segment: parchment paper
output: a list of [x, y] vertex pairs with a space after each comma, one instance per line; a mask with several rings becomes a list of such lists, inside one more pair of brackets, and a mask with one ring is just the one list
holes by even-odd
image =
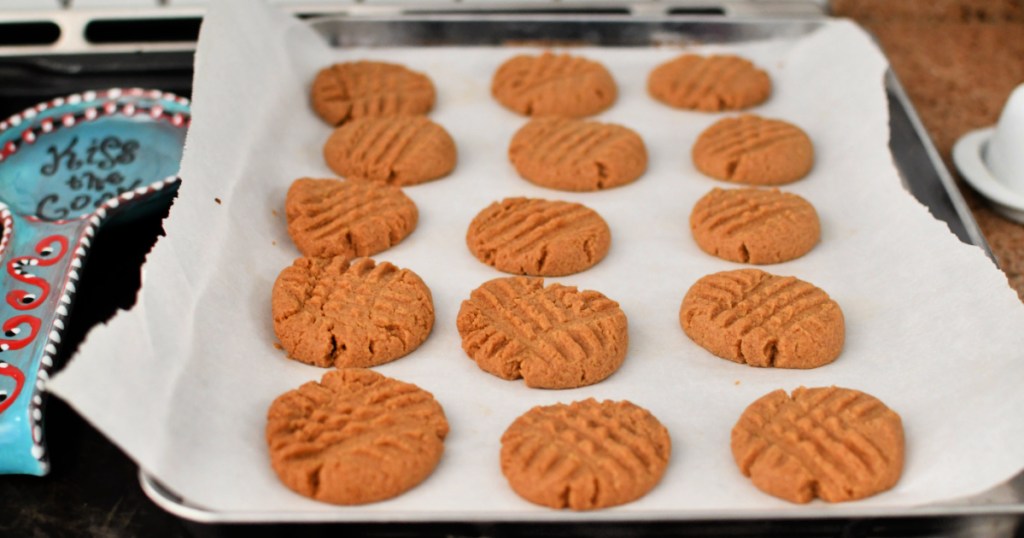
[[[1024, 463], [1024, 390], [1024, 310], [1000, 272], [976, 248], [963, 245], [902, 188], [888, 150], [887, 108], [883, 88], [884, 59], [866, 35], [849, 22], [833, 22], [806, 38], [693, 49], [739, 53], [770, 71], [775, 93], [756, 113], [802, 125], [815, 143], [818, 158], [812, 174], [787, 188], [814, 203], [822, 219], [822, 243], [803, 258], [766, 269], [810, 281], [828, 292], [846, 313], [847, 344], [837, 363], [809, 371], [755, 369], [713, 357], [688, 339], [678, 325], [678, 307], [688, 287], [704, 274], [743, 267], [702, 253], [689, 235], [688, 214], [699, 197], [720, 184], [695, 171], [688, 153], [699, 132], [724, 115], [676, 111], [653, 101], [645, 92], [646, 76], [655, 66], [681, 52], [673, 48], [573, 49], [606, 64], [620, 85], [619, 101], [598, 119], [628, 125], [641, 133], [650, 151], [650, 170], [634, 184], [604, 192], [571, 194], [538, 188], [519, 178], [506, 158], [507, 143], [525, 120], [499, 106], [489, 95], [490, 78], [497, 66], [522, 48], [454, 48], [331, 50], [302, 23], [258, 3], [236, 0], [213, 4], [204, 22], [197, 57], [192, 125], [182, 166], [184, 182], [161, 239], [145, 266], [144, 285], [136, 308], [93, 332], [79, 354], [50, 386], [151, 473], [190, 502], [217, 512], [322, 512], [325, 518], [341, 520], [689, 517], [720, 511], [725, 515], [760, 510], [840, 511], [869, 506], [908, 506], [960, 497], [985, 490], [1015, 475]], [[429, 116], [449, 130], [458, 145], [459, 165], [448, 178], [406, 189], [421, 211], [417, 230], [398, 246], [375, 257], [417, 271], [433, 291], [437, 316], [433, 334], [417, 352], [377, 370], [433, 391], [452, 425], [442, 462], [427, 482], [394, 500], [358, 507], [337, 507], [306, 500], [282, 486], [270, 469], [263, 433], [267, 406], [279, 394], [325, 373], [288, 359], [274, 347], [269, 295], [276, 274], [298, 256], [287, 235], [282, 202], [291, 180], [302, 176], [331, 177], [320, 150], [330, 131], [308, 108], [308, 88], [317, 69], [332, 62], [364, 58], [401, 62], [429, 74], [438, 87], [437, 107]], [[483, 373], [462, 351], [454, 322], [460, 303], [480, 283], [502, 275], [474, 259], [463, 242], [468, 223], [487, 203], [513, 194], [583, 202], [603, 215], [614, 233], [609, 256], [590, 271], [553, 280], [599, 291], [620, 302], [630, 321], [630, 348], [622, 370], [598, 385], [566, 391], [536, 390]], [[857, 503], [795, 507], [758, 491], [739, 472], [729, 452], [730, 430], [745, 406], [770, 390], [835, 384], [872, 393], [902, 415], [907, 433], [905, 474], [894, 490]], [[507, 424], [533, 406], [589, 398], [630, 400], [651, 410], [672, 433], [672, 459], [662, 483], [642, 500], [611, 510], [581, 515], [551, 511], [522, 501], [508, 487], [498, 468], [499, 439]]]

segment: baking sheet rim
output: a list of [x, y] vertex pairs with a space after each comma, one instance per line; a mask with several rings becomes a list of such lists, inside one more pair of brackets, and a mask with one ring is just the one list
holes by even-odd
[[[1024, 514], [1024, 503], [1015, 504], [1004, 502], [978, 504], [958, 501], [909, 507], [862, 507], [856, 504], [828, 505], [820, 501], [784, 509], [748, 510], [661, 510], [639, 513], [611, 510], [580, 512], [553, 511], [534, 513], [525, 522], [519, 513], [482, 511], [470, 513], [432, 514], [424, 519], [425, 512], [379, 512], [351, 511], [342, 506], [333, 512], [309, 511], [213, 511], [191, 504], [161, 484], [141, 468], [138, 475], [143, 492], [156, 504], [171, 514], [199, 523], [261, 523], [284, 522], [298, 523], [387, 522], [418, 523], [445, 522], [507, 522], [530, 523], [570, 521], [585, 522], [642, 521], [652, 522], [714, 520], [793, 519], [833, 519], [837, 518]], [[388, 23], [457, 22], [566, 22], [554, 14], [529, 15], [503, 14], [484, 17], [464, 14], [418, 15], [399, 17], [388, 15], [354, 18], [331, 16], [308, 19], [311, 26], [335, 21]], [[579, 24], [590, 22], [677, 23], [690, 22], [738, 24], [805, 25], [808, 31], [813, 31], [818, 21], [806, 18], [757, 20], [752, 18], [706, 19], [696, 16], [672, 17], [615, 15], [575, 16], [572, 22]], [[900, 108], [913, 112], [912, 106], [900, 87], [895, 94]], [[944, 184], [944, 188], [955, 207], [960, 199]], [[962, 499], [982, 498], [1003, 485]], [[889, 69], [886, 74], [887, 89], [897, 82]], [[973, 221], [961, 223], [969, 229], [978, 225]], [[930, 140], [926, 133], [917, 132], [921, 140]], [[678, 44], [691, 44], [698, 41], [682, 41]], [[384, 46], [391, 44], [381, 42], [373, 45]], [[1011, 482], [1024, 476], [1019, 473]], [[938, 166], [934, 159], [930, 159], [933, 166]], [[986, 251], [986, 245], [976, 245]], [[922, 127], [915, 124], [915, 131]]]

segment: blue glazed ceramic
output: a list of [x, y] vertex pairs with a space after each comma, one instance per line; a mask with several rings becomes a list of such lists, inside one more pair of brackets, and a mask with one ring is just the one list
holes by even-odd
[[157, 195], [174, 190], [189, 117], [189, 100], [160, 91], [136, 89], [112, 89], [86, 92], [42, 103], [0, 123], [0, 218], [4, 227], [0, 241], [0, 448], [0, 473], [43, 475], [48, 471], [48, 458], [43, 443], [41, 397], [73, 300], [78, 274], [97, 228], [113, 215], [129, 213]]

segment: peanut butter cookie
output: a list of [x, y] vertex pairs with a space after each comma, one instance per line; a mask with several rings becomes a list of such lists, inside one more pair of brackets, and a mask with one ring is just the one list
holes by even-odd
[[326, 373], [320, 382], [309, 382], [278, 397], [269, 407], [266, 432], [272, 467], [285, 486], [300, 494], [324, 502], [346, 505], [370, 503], [394, 497], [418, 485], [432, 473], [441, 458], [449, 426], [442, 408], [430, 393], [414, 385], [401, 382], [366, 369], [343, 369]]
[[793, 182], [806, 176], [814, 165], [814, 148], [808, 135], [797, 126], [780, 120], [768, 119], [753, 115], [744, 115], [736, 117], [723, 119], [708, 127], [698, 138], [692, 149], [692, 158], [695, 166], [703, 173], [711, 177], [722, 180], [755, 185], [779, 185]]
[[664, 474], [671, 452], [671, 441], [668, 431], [650, 412], [628, 401], [611, 402], [589, 399], [584, 401], [535, 407], [515, 420], [502, 436], [501, 467], [513, 490], [525, 500], [555, 509], [590, 510], [625, 504], [640, 498], [656, 486]]
[[820, 240], [820, 223], [814, 207], [800, 196], [775, 190], [763, 190], [748, 188], [726, 190], [715, 188], [699, 200], [691, 213], [690, 226], [694, 239], [701, 249], [712, 255], [735, 262], [757, 264], [773, 264], [795, 259], [809, 252]]
[[522, 198], [509, 198], [491, 204], [477, 215], [470, 224], [466, 240], [470, 250], [479, 260], [507, 273], [541, 276], [561, 276], [582, 271], [601, 261], [609, 250], [611, 235], [607, 223], [596, 212], [580, 204], [558, 201]]
[[796, 503], [807, 503], [816, 497], [831, 503], [861, 499], [892, 488], [901, 476], [904, 459], [904, 433], [900, 416], [874, 397], [856, 390], [835, 387], [819, 388], [799, 387], [789, 396], [782, 389], [772, 392], [752, 403], [744, 412], [732, 430], [731, 445], [733, 456], [742, 473], [751, 478], [754, 485], [768, 494]]
[[304, 256], [320, 257], [343, 256], [350, 258], [371, 255], [385, 250], [398, 243], [412, 232], [417, 225], [418, 211], [415, 204], [397, 187], [365, 182], [302, 178], [293, 182], [287, 194], [285, 208], [289, 235]]
[[486, 282], [472, 292], [470, 298], [462, 303], [457, 319], [463, 349], [485, 371], [504, 379], [512, 380], [522, 378], [528, 387], [557, 389], [578, 387], [597, 383], [614, 373], [624, 361], [628, 343], [627, 319], [617, 303], [597, 292], [554, 284], [544, 287], [543, 278], [507, 277]]
[[619, 125], [566, 118], [541, 118], [532, 120], [514, 135], [509, 148], [509, 158], [521, 176], [540, 186], [567, 191], [592, 191], [616, 187], [633, 182], [643, 174], [647, 166], [647, 152], [643, 140], [635, 131]]
[[324, 367], [369, 367], [392, 361], [415, 350], [430, 334], [434, 321], [434, 310], [430, 291], [419, 277], [409, 269], [400, 269], [387, 262], [377, 263], [370, 259], [362, 258], [350, 263], [344, 256], [330, 258], [300, 258], [280, 273], [273, 287], [272, 302], [274, 330], [289, 357], [308, 364]]
[[685, 54], [655, 68], [648, 77], [648, 91], [652, 97], [672, 107], [710, 112], [745, 109], [762, 103], [769, 97], [772, 87], [768, 74], [746, 59], [730, 55], [703, 56], [692, 54]]
[[427, 76], [392, 63], [372, 61], [358, 61], [335, 64], [320, 71], [314, 80], [311, 92], [311, 102], [316, 113], [330, 125], [338, 126], [350, 120], [365, 117], [381, 117], [403, 115], [420, 115], [430, 111], [435, 101], [435, 87]]
[[680, 320], [684, 332], [697, 344], [718, 356], [732, 361], [760, 367], [799, 368], [813, 368], [833, 362], [842, 350], [845, 334], [843, 314], [838, 304], [819, 288], [793, 277], [779, 277], [754, 268], [712, 274], [701, 278], [689, 289], [681, 305]]
[[539, 56], [521, 55], [512, 58], [501, 65], [494, 75], [492, 83], [492, 95], [504, 106], [520, 114], [531, 116], [547, 116], [551, 115], [577, 117], [593, 115], [610, 107], [617, 98], [617, 87], [609, 71], [600, 63], [567, 54], [556, 54], [545, 52]]
[[334, 131], [324, 146], [324, 158], [329, 167], [338, 174], [351, 180], [369, 180], [395, 185], [413, 185], [445, 176], [454, 169], [457, 157], [454, 141], [444, 128], [422, 116], [411, 117], [399, 116], [383, 118], [364, 118], [351, 121]]

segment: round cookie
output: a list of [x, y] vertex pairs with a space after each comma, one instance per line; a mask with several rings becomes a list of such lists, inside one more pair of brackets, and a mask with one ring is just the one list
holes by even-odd
[[354, 120], [336, 129], [328, 139], [323, 149], [325, 161], [331, 169], [340, 175], [349, 179], [370, 180], [395, 185], [413, 185], [445, 176], [453, 170], [457, 157], [454, 141], [444, 128], [422, 116], [397, 116], [382, 118], [363, 118]]
[[701, 133], [692, 149], [692, 159], [696, 168], [706, 175], [721, 180], [756, 185], [779, 185], [793, 182], [806, 176], [814, 165], [814, 149], [811, 141], [805, 132], [795, 125], [779, 120], [763, 118], [755, 115], [743, 115], [720, 120]]
[[591, 267], [603, 259], [609, 250], [611, 235], [608, 225], [598, 213], [580, 204], [567, 202], [522, 198], [508, 198], [493, 203], [479, 213], [470, 224], [466, 239], [470, 251], [481, 261], [503, 272], [536, 276], [562, 276], [582, 271]]
[[751, 478], [754, 485], [768, 494], [796, 503], [806, 503], [817, 497], [828, 502], [839, 502], [861, 499], [892, 488], [901, 476], [904, 459], [904, 433], [900, 416], [876, 398], [860, 391], [834, 387], [822, 388], [797, 388], [790, 397], [783, 389], [771, 392], [748, 406], [732, 430], [731, 445], [733, 456], [742, 473]]
[[547, 116], [551, 115], [577, 117], [593, 115], [610, 107], [617, 98], [617, 86], [609, 71], [600, 63], [567, 54], [556, 54], [545, 52], [539, 56], [521, 55], [513, 57], [502, 64], [496, 72], [492, 81], [492, 95], [505, 107], [520, 114], [531, 116]]
[[420, 115], [430, 111], [435, 101], [435, 87], [426, 75], [412, 71], [401, 65], [374, 61], [358, 61], [335, 64], [319, 71], [312, 85], [311, 100], [315, 112], [330, 125], [338, 126], [350, 120], [365, 117], [380, 117], [402, 115]]
[[781, 277], [755, 269], [743, 269], [712, 274], [701, 278], [687, 292], [680, 309], [680, 323], [685, 333], [696, 343], [719, 357], [753, 366], [806, 369], [820, 366], [833, 362], [841, 352], [845, 336], [844, 319], [840, 306], [819, 288], [793, 277]]
[[371, 255], [385, 250], [398, 243], [415, 229], [418, 218], [417, 206], [399, 188], [368, 182], [363, 182], [302, 178], [293, 182], [286, 196], [285, 209], [289, 235], [302, 254], [308, 257], [344, 256], [349, 258]]
[[522, 378], [528, 387], [556, 389], [581, 387], [599, 382], [614, 373], [624, 360], [628, 344], [627, 319], [617, 303], [597, 292], [554, 284], [544, 287], [543, 278], [507, 277], [486, 282], [472, 292], [470, 298], [462, 303], [457, 319], [457, 327], [462, 339], [462, 347], [481, 369], [501, 378], [511, 380]]
[[434, 310], [430, 291], [418, 275], [407, 269], [400, 269], [387, 262], [378, 263], [364, 257], [350, 263], [343, 255], [331, 258], [300, 258], [281, 272], [273, 286], [272, 303], [274, 330], [288, 356], [303, 363], [324, 367], [370, 367], [395, 360], [415, 350], [430, 334], [434, 321]]
[[730, 55], [713, 55], [708, 57], [691, 54], [685, 54], [655, 68], [648, 77], [648, 92], [654, 98], [672, 107], [710, 112], [745, 109], [762, 103], [769, 97], [772, 87], [768, 74], [746, 59]]
[[567, 191], [595, 191], [624, 185], [634, 181], [645, 172], [647, 165], [647, 152], [643, 140], [635, 131], [619, 125], [567, 118], [553, 117], [532, 119], [513, 136], [509, 148], [509, 159], [522, 177], [540, 186]]
[[584, 401], [535, 407], [515, 420], [503, 434], [500, 458], [502, 471], [514, 491], [527, 501], [557, 509], [591, 510], [624, 504], [640, 498], [654, 488], [664, 475], [671, 452], [671, 440], [667, 429], [648, 411], [627, 401], [597, 401], [592, 398]]
[[343, 369], [326, 373], [319, 382], [309, 382], [276, 398], [268, 410], [266, 436], [273, 470], [286, 486], [299, 494], [324, 502], [346, 505], [370, 503], [394, 497], [421, 483], [433, 472], [442, 455], [449, 426], [442, 408], [430, 393], [414, 385], [402, 382], [365, 369]]
[[777, 191], [746, 188], [725, 190], [716, 188], [697, 201], [690, 215], [690, 228], [696, 242], [706, 253], [734, 262], [757, 264], [773, 264], [795, 259], [810, 251], [820, 240], [820, 223], [814, 207], [799, 195]]

